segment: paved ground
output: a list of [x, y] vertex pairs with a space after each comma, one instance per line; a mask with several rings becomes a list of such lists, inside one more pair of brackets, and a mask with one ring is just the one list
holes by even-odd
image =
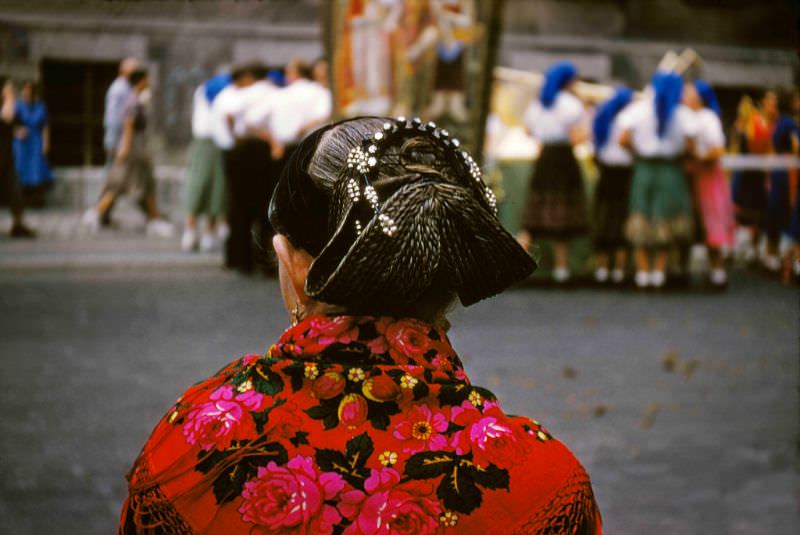
[[[794, 534], [800, 530], [798, 460], [798, 294], [769, 281], [739, 273], [727, 294], [640, 295], [587, 290], [561, 291], [521, 288], [452, 315], [452, 337], [475, 383], [487, 385], [501, 397], [508, 411], [536, 416], [573, 449], [590, 471], [609, 534]], [[287, 323], [273, 280], [243, 278], [203, 264], [126, 267], [18, 270], [0, 266], [0, 465], [0, 533], [18, 535], [55, 533], [112, 534], [125, 487], [123, 477], [155, 422], [183, 388], [242, 353], [265, 350]], [[0, 243], [0, 257], [8, 252], [9, 242]]]

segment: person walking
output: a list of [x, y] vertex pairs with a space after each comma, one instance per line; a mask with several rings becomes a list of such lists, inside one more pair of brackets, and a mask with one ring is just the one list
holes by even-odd
[[708, 83], [702, 80], [696, 80], [693, 84], [685, 84], [683, 102], [696, 113], [697, 131], [693, 157], [689, 162], [689, 167], [697, 210], [701, 221], [711, 266], [709, 277], [710, 283], [717, 288], [724, 288], [727, 284], [727, 274], [724, 263], [723, 251], [729, 251], [733, 248], [735, 226], [732, 199], [727, 177], [721, 165], [720, 159], [725, 150], [725, 139], [720, 117], [721, 110], [713, 89]]
[[[220, 92], [232, 82], [231, 74], [220, 74], [206, 81], [196, 89], [193, 99], [192, 131], [193, 139], [190, 151], [190, 161], [186, 184], [186, 217], [184, 231], [181, 242], [182, 250], [188, 252], [198, 249], [204, 252], [212, 251], [217, 245], [217, 226], [225, 212], [226, 204], [226, 189], [223, 156], [221, 149], [212, 140], [212, 114], [211, 109], [213, 102]], [[206, 227], [199, 237], [197, 228], [198, 216], [206, 216]]]
[[658, 72], [652, 77], [652, 94], [629, 106], [620, 117], [621, 133], [620, 144], [633, 152], [635, 158], [629, 205], [630, 215], [626, 225], [626, 235], [634, 247], [636, 269], [635, 282], [638, 288], [662, 288], [666, 282], [666, 272], [670, 248], [688, 244], [693, 236], [693, 206], [682, 162], [685, 155], [692, 152], [697, 129], [694, 113], [681, 103], [683, 80], [676, 73]]
[[568, 62], [558, 62], [548, 69], [539, 97], [527, 108], [523, 119], [530, 133], [543, 145], [530, 182], [530, 191], [523, 216], [522, 228], [517, 237], [522, 247], [528, 249], [534, 239], [548, 238], [554, 240], [554, 267], [551, 278], [558, 284], [566, 283], [570, 278], [568, 241], [587, 230], [587, 208], [582, 175], [573, 151], [574, 146], [585, 141], [588, 137], [583, 104], [573, 91], [578, 74], [575, 66]]
[[[595, 280], [599, 283], [604, 283], [610, 279], [614, 284], [620, 284], [624, 281], [628, 252], [628, 245], [624, 231], [629, 212], [629, 198], [633, 159], [629, 150], [619, 144], [620, 130], [619, 114], [632, 100], [633, 92], [625, 87], [619, 87], [611, 98], [599, 106], [592, 125], [595, 156], [600, 172], [599, 180], [594, 193], [593, 219], [592, 224], [597, 265], [595, 272]], [[610, 271], [612, 255], [614, 264]]]
[[0, 94], [0, 197], [4, 198], [8, 204], [12, 218], [12, 226], [9, 233], [12, 238], [32, 238], [36, 236], [35, 232], [24, 223], [24, 201], [21, 193], [20, 186], [15, 170], [13, 152], [13, 145], [15, 121], [16, 98], [12, 81], [4, 76], [0, 76], [0, 86], [3, 90]]
[[123, 107], [123, 125], [122, 134], [104, 191], [96, 206], [88, 209], [83, 218], [84, 224], [94, 231], [98, 229], [101, 222], [121, 194], [130, 193], [136, 197], [147, 218], [146, 233], [154, 237], [171, 238], [174, 234], [174, 225], [162, 218], [158, 210], [152, 161], [147, 144], [147, 119], [144, 106], [140, 97], [149, 87], [149, 76], [145, 69], [137, 69], [129, 74], [129, 81], [132, 91], [127, 97]]
[[14, 154], [15, 168], [23, 189], [23, 195], [32, 206], [40, 207], [44, 206], [44, 198], [46, 191], [53, 183], [53, 176], [46, 157], [49, 152], [50, 144], [50, 132], [47, 108], [40, 98], [38, 82], [28, 81], [23, 84], [20, 94], [21, 98], [16, 103], [15, 116], [17, 125], [14, 143]]
[[[104, 130], [103, 144], [106, 152], [106, 182], [108, 182], [111, 170], [116, 158], [124, 127], [124, 112], [125, 104], [132, 91], [129, 79], [131, 73], [140, 67], [137, 58], [129, 57], [122, 60], [119, 66], [118, 75], [107, 90], [104, 101], [105, 105], [103, 122]], [[104, 226], [110, 225], [113, 206], [113, 201], [99, 222]], [[107, 190], [105, 185], [103, 191]]]

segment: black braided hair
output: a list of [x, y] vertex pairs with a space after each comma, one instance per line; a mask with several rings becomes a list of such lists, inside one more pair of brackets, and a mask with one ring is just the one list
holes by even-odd
[[270, 219], [276, 231], [286, 235], [294, 246], [303, 248], [315, 257], [306, 282], [306, 293], [317, 300], [345, 307], [354, 313], [420, 316], [419, 309], [444, 308], [457, 296], [465, 306], [491, 296], [528, 276], [537, 265], [497, 220], [495, 197], [482, 181], [479, 167], [447, 132], [418, 120], [392, 119], [370, 117], [349, 120], [317, 130], [301, 144], [280, 179], [270, 207]]

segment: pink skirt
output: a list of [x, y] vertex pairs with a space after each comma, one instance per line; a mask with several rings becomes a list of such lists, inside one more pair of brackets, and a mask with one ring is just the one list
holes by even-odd
[[735, 226], [734, 219], [734, 212], [730, 189], [727, 178], [720, 164], [716, 163], [709, 165], [700, 164], [693, 167], [695, 201], [705, 231], [706, 243], [710, 248], [733, 247]]

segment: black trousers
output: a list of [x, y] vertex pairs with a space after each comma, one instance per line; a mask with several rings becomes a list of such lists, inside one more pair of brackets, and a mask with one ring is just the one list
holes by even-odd
[[6, 203], [14, 217], [22, 213], [24, 208], [24, 203], [18, 178], [14, 166], [13, 159], [10, 149], [7, 154], [0, 154], [0, 202]]
[[271, 239], [273, 232], [267, 218], [267, 210], [269, 201], [276, 182], [275, 169], [276, 162], [271, 159], [269, 143], [256, 139], [239, 140], [234, 148], [224, 153], [225, 174], [229, 197], [228, 219], [230, 232], [225, 248], [225, 266], [246, 273], [252, 272], [256, 266], [256, 259], [266, 260], [271, 257]]

